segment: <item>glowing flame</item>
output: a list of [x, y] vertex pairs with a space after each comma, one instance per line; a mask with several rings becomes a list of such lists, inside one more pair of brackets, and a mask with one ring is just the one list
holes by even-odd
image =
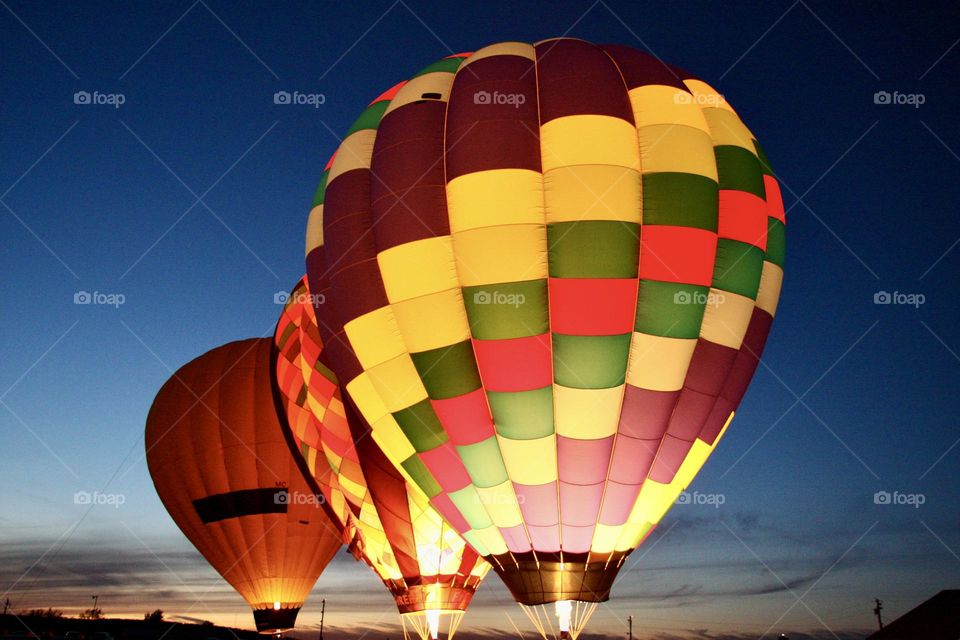
[[568, 600], [556, 601], [555, 609], [559, 622], [559, 627], [561, 632], [569, 633], [570, 629], [571, 616], [572, 612], [572, 602]]
[[440, 621], [440, 611], [435, 609], [426, 610], [426, 617], [429, 628], [430, 635], [433, 640], [437, 640], [438, 638]]
[[273, 604], [273, 608], [274, 610], [278, 610], [281, 608], [281, 604], [279, 601], [275, 601]]

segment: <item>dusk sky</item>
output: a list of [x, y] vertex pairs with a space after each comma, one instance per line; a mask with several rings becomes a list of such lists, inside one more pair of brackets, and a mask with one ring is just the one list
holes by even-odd
[[[137, 616], [160, 607], [168, 616], [252, 627], [248, 606], [200, 557], [170, 519], [156, 495], [144, 459], [143, 427], [152, 399], [173, 370], [220, 343], [272, 333], [281, 308], [274, 298], [302, 276], [305, 221], [322, 168], [355, 117], [376, 95], [439, 58], [504, 40], [534, 41], [564, 35], [633, 46], [696, 73], [722, 92], [760, 141], [782, 185], [788, 220], [786, 276], [776, 320], [755, 379], [723, 441], [691, 487], [715, 504], [676, 505], [628, 561], [608, 602], [598, 609], [585, 637], [625, 637], [627, 615], [633, 615], [635, 637], [862, 637], [875, 626], [873, 598], [883, 599], [885, 619], [893, 619], [943, 589], [960, 587], [960, 394], [960, 307], [958, 303], [960, 167], [956, 80], [960, 75], [960, 6], [786, 2], [419, 3], [235, 3], [207, 0], [167, 3], [1, 1], [0, 234], [2, 241], [2, 368], [0, 372], [0, 594], [18, 609], [53, 606], [75, 615], [97, 594], [107, 616]], [[369, 569], [342, 552], [321, 577], [299, 619], [306, 630], [319, 622], [320, 598], [327, 599], [327, 624], [357, 637], [399, 637], [399, 623], [390, 596]], [[492, 571], [463, 622], [463, 633], [531, 627]], [[276, 91], [323, 94], [322, 105], [273, 104]], [[108, 504], [76, 504], [76, 492], [99, 493]], [[82, 90], [105, 104], [76, 104]], [[98, 294], [93, 304], [74, 304], [81, 293]], [[875, 304], [880, 292], [889, 292], [892, 304]]]

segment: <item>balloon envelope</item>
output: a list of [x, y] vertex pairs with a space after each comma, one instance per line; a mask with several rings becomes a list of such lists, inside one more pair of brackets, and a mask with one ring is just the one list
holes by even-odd
[[783, 277], [785, 218], [778, 185], [758, 143], [723, 96], [693, 75], [628, 47], [596, 45], [571, 38], [530, 44], [509, 42], [440, 60], [379, 97], [356, 119], [324, 173], [307, 228], [307, 267], [310, 289], [326, 302], [315, 307], [332, 368], [391, 462], [496, 570], [521, 604], [569, 600], [604, 601], [626, 556], [651, 532], [716, 447], [748, 386], [772, 323]]
[[357, 557], [369, 564], [389, 589], [401, 614], [421, 614], [440, 611], [451, 613], [463, 612], [490, 566], [444, 521], [418, 489], [408, 484], [366, 432], [363, 422], [352, 407], [343, 403], [335, 375], [326, 364], [313, 306], [314, 301], [304, 279], [294, 288], [278, 323], [275, 339], [278, 348], [277, 377], [295, 447], [346, 529], [353, 532], [349, 545]]
[[258, 631], [271, 634], [293, 627], [296, 615], [323, 569], [341, 546], [341, 528], [327, 512], [324, 500], [310, 489], [291, 453], [277, 413], [272, 383], [273, 361], [271, 339], [251, 339], [220, 346], [182, 367], [161, 387], [148, 416], [146, 428], [147, 463], [158, 494], [171, 516], [194, 546], [252, 607]]

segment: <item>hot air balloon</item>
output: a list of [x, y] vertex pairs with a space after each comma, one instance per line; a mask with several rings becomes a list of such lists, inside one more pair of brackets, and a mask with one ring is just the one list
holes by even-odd
[[319, 494], [312, 492], [291, 453], [277, 413], [272, 381], [274, 367], [272, 339], [243, 340], [221, 346], [183, 366], [161, 388], [148, 415], [145, 441], [149, 469], [159, 496], [175, 522], [203, 556], [252, 607], [257, 630], [268, 635], [293, 628], [297, 614], [319, 576], [341, 546], [341, 530]]
[[440, 514], [491, 563], [518, 602], [526, 607], [555, 603], [563, 634], [576, 637], [597, 602], [605, 601], [626, 557], [649, 535], [719, 442], [745, 393], [768, 335], [781, 289], [785, 251], [785, 216], [778, 185], [759, 144], [723, 96], [695, 76], [628, 47], [561, 38], [532, 44], [506, 42], [440, 60], [379, 97], [355, 121], [323, 175], [307, 227], [307, 267], [310, 289], [327, 300], [316, 308], [327, 352], [341, 384], [397, 470], [420, 488]]
[[276, 329], [278, 388], [284, 400], [295, 452], [304, 462], [346, 529], [353, 532], [350, 550], [374, 570], [391, 593], [398, 608], [406, 637], [408, 624], [420, 638], [438, 638], [442, 619], [446, 619], [447, 637], [452, 639], [477, 587], [490, 567], [429, 504], [425, 496], [392, 467], [374, 440], [368, 438], [362, 420], [351, 406], [343, 404], [336, 376], [327, 366], [312, 303], [317, 299], [311, 295], [304, 278], [292, 291]]

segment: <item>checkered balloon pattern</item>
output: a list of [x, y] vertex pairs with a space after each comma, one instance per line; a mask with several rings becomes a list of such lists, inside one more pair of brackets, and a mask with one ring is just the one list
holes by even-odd
[[352, 125], [323, 174], [307, 229], [307, 275], [325, 360], [344, 390], [344, 403], [389, 462], [479, 554], [488, 560], [520, 603], [605, 600], [624, 558], [646, 538], [698, 472], [727, 429], [757, 366], [776, 310], [785, 260], [785, 214], [777, 181], [758, 142], [723, 96], [697, 77], [634, 49], [563, 38], [531, 44], [508, 42], [442, 59], [379, 96]]
[[427, 610], [464, 611], [490, 567], [429, 504], [427, 498], [395, 471], [374, 442], [359, 431], [361, 422], [342, 401], [337, 377], [326, 364], [313, 307], [314, 300], [303, 278], [289, 296], [275, 332], [276, 358], [276, 383], [286, 417], [285, 424], [309, 476], [314, 479], [344, 530], [344, 541], [355, 557], [367, 563], [390, 590], [401, 613], [418, 614]]

